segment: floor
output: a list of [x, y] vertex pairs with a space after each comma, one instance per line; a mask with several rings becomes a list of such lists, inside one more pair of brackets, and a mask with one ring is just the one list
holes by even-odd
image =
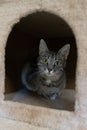
[[45, 98], [34, 93], [29, 92], [28, 90], [24, 88], [24, 89], [19, 90], [18, 92], [7, 94], [5, 96], [5, 100], [10, 100], [16, 102], [14, 101], [18, 101], [18, 102], [32, 105], [37, 106], [45, 107], [54, 109], [58, 109], [65, 110], [74, 111], [75, 95], [75, 90], [71, 89], [65, 89], [62, 95], [55, 100], [53, 100], [45, 99]]
[[36, 126], [34, 126], [30, 124], [22, 122], [12, 120], [1, 118], [0, 119], [0, 130], [21, 130], [19, 129], [24, 130], [50, 130], [50, 129]]

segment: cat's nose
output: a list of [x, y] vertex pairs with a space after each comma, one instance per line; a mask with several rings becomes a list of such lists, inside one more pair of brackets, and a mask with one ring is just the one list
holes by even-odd
[[52, 68], [48, 67], [48, 71], [51, 72], [52, 70]]

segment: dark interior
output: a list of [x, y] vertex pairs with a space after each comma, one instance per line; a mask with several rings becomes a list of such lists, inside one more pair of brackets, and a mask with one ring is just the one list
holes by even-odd
[[62, 46], [66, 44], [70, 44], [71, 46], [70, 53], [67, 62], [66, 72], [67, 76], [67, 88], [70, 89], [75, 89], [75, 75], [76, 69], [77, 55], [76, 42], [75, 37], [71, 28], [67, 23], [67, 22], [62, 19], [62, 18], [50, 13], [46, 12], [36, 12], [20, 19], [20, 22], [19, 22], [13, 26], [12, 30], [9, 35], [7, 41], [5, 56], [5, 67], [6, 71], [5, 76], [5, 93], [8, 93], [19, 90], [22, 87], [21, 82], [21, 71], [24, 64], [27, 60], [33, 60], [37, 58], [38, 54], [39, 41], [43, 38], [47, 43], [49, 49], [53, 51], [58, 51]]

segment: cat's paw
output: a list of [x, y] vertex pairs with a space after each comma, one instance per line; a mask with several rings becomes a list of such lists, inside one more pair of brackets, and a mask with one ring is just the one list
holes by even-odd
[[50, 97], [51, 100], [55, 100], [57, 96], [57, 94], [54, 94], [51, 96]]

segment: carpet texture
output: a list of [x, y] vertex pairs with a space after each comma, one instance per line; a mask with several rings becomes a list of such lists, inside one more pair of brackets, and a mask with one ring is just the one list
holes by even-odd
[[38, 125], [38, 127], [36, 126], [30, 125], [30, 124], [17, 121], [7, 119], [1, 118], [0, 119], [0, 130], [20, 130], [18, 129], [25, 130], [51, 130], [51, 129], [39, 127]]

